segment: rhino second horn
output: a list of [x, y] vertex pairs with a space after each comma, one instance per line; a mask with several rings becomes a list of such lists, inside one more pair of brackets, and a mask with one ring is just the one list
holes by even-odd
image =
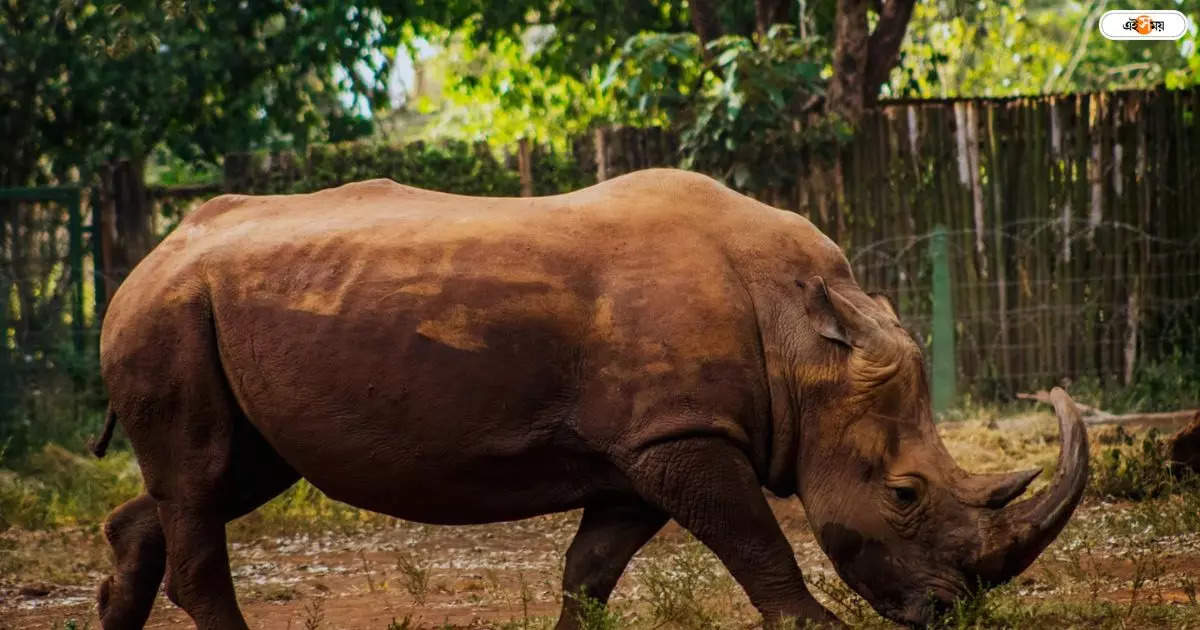
[[1028, 500], [998, 509], [990, 525], [990, 531], [985, 533], [985, 544], [978, 569], [979, 576], [990, 586], [1006, 582], [1025, 570], [1062, 530], [1082, 498], [1088, 479], [1088, 450], [1086, 428], [1073, 401], [1063, 389], [1055, 388], [1051, 393], [1061, 433], [1061, 446], [1056, 474], [1049, 486]]

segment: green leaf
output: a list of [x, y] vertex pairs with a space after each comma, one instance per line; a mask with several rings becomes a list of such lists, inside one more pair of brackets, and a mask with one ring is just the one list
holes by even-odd
[[734, 48], [726, 50], [720, 54], [716, 60], [716, 64], [723, 67], [727, 66], [735, 60], [741, 52]]

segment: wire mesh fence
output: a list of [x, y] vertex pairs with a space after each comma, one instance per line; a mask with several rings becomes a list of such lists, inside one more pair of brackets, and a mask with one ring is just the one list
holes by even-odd
[[947, 263], [952, 276], [957, 375], [961, 384], [989, 398], [1069, 380], [1089, 379], [1106, 386], [1134, 381], [1138, 368], [1186, 355], [1184, 368], [1198, 369], [1196, 341], [1200, 326], [1200, 224], [1196, 206], [1200, 145], [1200, 89], [1178, 91], [1152, 90], [1020, 98], [923, 101], [887, 104], [867, 116], [852, 143], [828, 166], [812, 165], [796, 184], [796, 205], [853, 257], [860, 281], [867, 288], [892, 293], [908, 323], [927, 341], [931, 332], [928, 246], [936, 226], [947, 230]]
[[1102, 385], [1126, 385], [1134, 380], [1139, 366], [1177, 360], [1196, 361], [1196, 341], [1200, 336], [1200, 236], [1170, 239], [1126, 223], [1077, 220], [1067, 223], [1054, 219], [1009, 224], [981, 233], [987, 242], [1005, 253], [985, 272], [977, 268], [976, 230], [947, 231], [945, 260], [931, 256], [932, 232], [916, 236], [889, 238], [848, 250], [859, 281], [869, 289], [886, 293], [896, 302], [902, 319], [922, 345], [934, 344], [932, 272], [937, 264], [947, 265], [950, 277], [957, 379], [963, 388], [989, 399], [1080, 379], [1090, 379]]
[[80, 190], [67, 188], [0, 190], [0, 454], [23, 451], [27, 446], [43, 441], [46, 437], [78, 432], [88, 414], [95, 414], [100, 396], [93, 367], [96, 323], [93, 307], [92, 260], [85, 253], [88, 234], [84, 231]]

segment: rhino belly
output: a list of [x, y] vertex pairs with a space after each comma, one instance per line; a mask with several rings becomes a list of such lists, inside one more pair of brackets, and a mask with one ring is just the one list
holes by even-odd
[[440, 523], [461, 523], [505, 520], [578, 507], [591, 493], [622, 488], [621, 476], [574, 431], [573, 417], [582, 385], [582, 338], [573, 313], [555, 312], [553, 307], [572, 304], [565, 296], [548, 295], [545, 288], [525, 285], [507, 290], [503, 306], [464, 298], [447, 302], [399, 292], [358, 301], [343, 292], [338, 309], [296, 308], [296, 299], [261, 294], [236, 301], [215, 300], [214, 313], [222, 363], [231, 385], [249, 420], [298, 472], [335, 499], [412, 520]]

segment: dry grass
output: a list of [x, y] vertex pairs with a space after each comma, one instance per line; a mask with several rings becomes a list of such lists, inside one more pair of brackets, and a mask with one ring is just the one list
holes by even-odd
[[944, 423], [938, 426], [947, 447], [961, 466], [972, 472], [997, 472], [1040, 467], [1047, 469], [1033, 486], [1044, 485], [1056, 466], [1059, 444], [1058, 422], [1052, 414], [1033, 413], [1001, 419], [983, 418]]

